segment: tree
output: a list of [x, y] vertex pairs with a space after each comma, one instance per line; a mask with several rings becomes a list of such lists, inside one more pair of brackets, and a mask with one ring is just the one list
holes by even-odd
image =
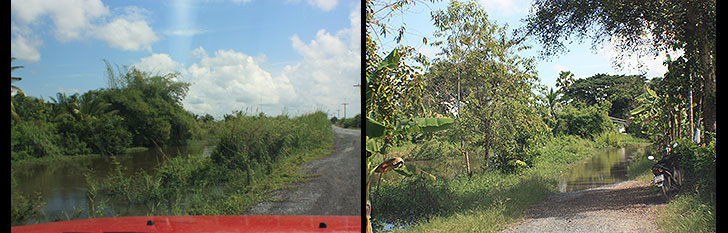
[[569, 71], [560, 71], [559, 76], [556, 81], [556, 87], [558, 87], [560, 92], [564, 93], [567, 92], [569, 88], [574, 82], [574, 75]]
[[434, 97], [434, 103], [440, 110], [456, 117], [455, 134], [461, 142], [461, 146], [469, 176], [469, 152], [482, 150], [487, 169], [491, 154], [496, 155], [496, 166], [507, 168], [508, 164], [524, 158], [529, 146], [533, 142], [526, 138], [538, 139], [545, 131], [545, 125], [533, 110], [535, 96], [531, 91], [536, 85], [535, 63], [533, 59], [519, 57], [515, 52], [528, 48], [507, 36], [505, 27], [501, 27], [489, 21], [485, 10], [475, 2], [464, 3], [452, 1], [446, 10], [433, 12], [433, 18], [436, 29], [434, 34], [438, 41], [432, 44], [442, 48], [442, 57], [435, 60], [427, 76], [427, 88]]
[[612, 105], [608, 112], [610, 116], [626, 119], [630, 117], [629, 111], [636, 106], [635, 99], [644, 92], [645, 84], [645, 77], [640, 75], [617, 75], [597, 74], [590, 77], [577, 80], [564, 93], [564, 98], [590, 105], [599, 104], [609, 100]]
[[560, 105], [561, 99], [561, 91], [559, 90], [553, 90], [555, 89], [549, 87], [548, 91], [543, 93], [544, 96], [546, 101], [545, 103], [548, 109], [549, 109], [549, 113], [554, 120], [556, 119], [556, 107]]
[[715, 132], [716, 111], [715, 106], [715, 61], [716, 15], [715, 0], [677, 0], [655, 1], [581, 0], [568, 1], [556, 0], [538, 0], [533, 3], [531, 12], [524, 21], [527, 25], [517, 30], [520, 38], [533, 37], [544, 46], [541, 56], [548, 57], [565, 52], [564, 42], [574, 37], [579, 39], [590, 38], [594, 47], [607, 40], [615, 43], [620, 52], [619, 59], [635, 54], [639, 56], [673, 50], [682, 50], [686, 54], [686, 58], [698, 64], [703, 83], [703, 101], [704, 127], [707, 131]]
[[175, 81], [179, 73], [172, 73], [165, 75], [154, 75], [132, 68], [124, 70], [120, 69], [115, 75], [110, 65], [106, 63], [109, 73], [108, 77], [110, 86], [106, 89], [99, 91], [98, 95], [104, 102], [109, 103], [111, 109], [118, 110], [118, 114], [122, 117], [125, 128], [133, 135], [132, 144], [136, 146], [145, 146], [149, 147], [169, 145], [183, 145], [191, 136], [191, 132], [195, 126], [194, 116], [182, 108], [182, 102], [189, 88], [189, 83]]

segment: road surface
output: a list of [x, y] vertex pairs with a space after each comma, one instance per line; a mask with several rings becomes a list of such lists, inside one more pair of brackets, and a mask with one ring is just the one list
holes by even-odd
[[658, 232], [659, 228], [656, 223], [659, 209], [666, 205], [661, 196], [648, 186], [653, 185], [648, 181], [631, 180], [615, 184], [579, 191], [560, 193], [555, 193], [542, 203], [526, 211], [524, 220], [511, 226], [503, 232]]
[[361, 191], [361, 131], [341, 128], [333, 126], [334, 134], [334, 152], [325, 157], [300, 166], [308, 174], [314, 174], [313, 178], [307, 182], [295, 184], [289, 189], [278, 190], [274, 195], [275, 201], [260, 203], [253, 207], [249, 214], [256, 215], [345, 215], [350, 216], [361, 215], [362, 198]]

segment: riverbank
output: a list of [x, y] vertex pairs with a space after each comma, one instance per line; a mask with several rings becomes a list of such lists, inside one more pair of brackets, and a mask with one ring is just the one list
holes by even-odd
[[[77, 183], [71, 191], [75, 193], [58, 208], [61, 213], [48, 216], [38, 210], [43, 207], [45, 200], [15, 195], [20, 202], [12, 202], [11, 211], [13, 215], [12, 225], [83, 218], [138, 215], [239, 215], [249, 210], [254, 204], [271, 199], [271, 192], [311, 178], [297, 167], [332, 152], [333, 130], [324, 113], [317, 112], [293, 118], [286, 117], [248, 116], [241, 115], [222, 123], [218, 144], [208, 154], [190, 152], [188, 156], [162, 157], [151, 169], [137, 169], [122, 165], [125, 157], [109, 157], [107, 161], [86, 161], [71, 168], [61, 168], [84, 172], [81, 179], [71, 180]], [[38, 175], [31, 171], [19, 169], [30, 175], [32, 179], [39, 180]], [[12, 182], [11, 194], [20, 194], [16, 188], [17, 182]], [[99, 167], [106, 167], [106, 172], [100, 171]], [[34, 186], [46, 187], [42, 183]], [[48, 179], [58, 179], [57, 175]], [[92, 170], [82, 169], [89, 166]], [[131, 161], [134, 165], [139, 161]], [[65, 184], [66, 180], [59, 182]]]
[[382, 182], [379, 195], [373, 195], [373, 223], [375, 231], [436, 232], [493, 232], [505, 229], [509, 225], [516, 222], [523, 217], [523, 212], [533, 206], [546, 200], [553, 193], [558, 191], [558, 183], [560, 175], [573, 164], [590, 157], [590, 155], [601, 148], [646, 143], [626, 135], [613, 135], [597, 136], [593, 141], [572, 136], [564, 136], [551, 139], [537, 152], [539, 156], [535, 159], [532, 166], [512, 173], [476, 170], [471, 178], [464, 175], [459, 175], [452, 178], [436, 176], [435, 180], [423, 176], [419, 176], [393, 181]]

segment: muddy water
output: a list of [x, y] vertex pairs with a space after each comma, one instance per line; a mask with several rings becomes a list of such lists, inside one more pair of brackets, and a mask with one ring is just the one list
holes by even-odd
[[626, 147], [605, 149], [600, 151], [593, 155], [588, 159], [574, 165], [563, 174], [559, 183], [559, 191], [564, 192], [581, 190], [624, 181], [631, 179], [627, 175], [628, 166], [634, 157], [645, 153], [645, 146], [630, 146]]
[[[107, 176], [113, 169], [110, 157], [96, 157], [94, 158], [82, 158], [65, 161], [40, 162], [31, 164], [16, 165], [12, 167], [17, 187], [14, 187], [25, 195], [29, 197], [36, 193], [40, 193], [42, 199], [46, 204], [43, 210], [45, 217], [39, 222], [48, 222], [57, 219], [65, 219], [67, 215], [71, 216], [83, 208], [84, 212], [80, 217], [85, 218], [87, 205], [86, 193], [87, 185], [84, 175], [91, 169], [96, 176]], [[116, 157], [118, 162], [126, 168], [125, 173], [129, 175], [142, 170], [154, 175], [156, 165], [172, 157], [192, 155], [210, 155], [212, 146], [198, 145], [200, 146], [172, 147], [163, 149], [155, 148], [144, 151], [124, 154]], [[141, 208], [136, 214], [132, 208], [131, 215], [146, 215]]]

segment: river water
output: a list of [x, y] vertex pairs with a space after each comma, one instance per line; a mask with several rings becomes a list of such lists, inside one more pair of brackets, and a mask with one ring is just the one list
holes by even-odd
[[633, 158], [645, 154], [645, 146], [627, 146], [629, 147], [611, 148], [602, 150], [597, 152], [588, 159], [573, 165], [572, 167], [563, 173], [559, 182], [559, 192], [565, 192], [582, 190], [625, 181], [631, 179], [628, 176], [628, 168]]
[[[92, 158], [83, 158], [61, 161], [45, 161], [20, 165], [13, 165], [12, 170], [17, 185], [15, 189], [20, 191], [27, 197], [33, 196], [32, 194], [39, 193], [46, 204], [43, 210], [44, 216], [39, 222], [49, 222], [58, 219], [65, 219], [66, 215], [71, 215], [82, 208], [85, 212], [79, 217], [86, 218], [87, 201], [86, 196], [87, 185], [84, 175], [92, 168], [94, 176], [106, 177], [113, 169], [110, 157], [94, 157]], [[142, 170], [154, 175], [156, 166], [172, 157], [181, 156], [209, 156], [213, 148], [206, 145], [196, 145], [181, 147], [153, 148], [145, 151], [135, 152], [116, 156], [117, 161], [126, 168], [125, 174], [129, 176]], [[146, 215], [142, 211], [134, 215]]]

